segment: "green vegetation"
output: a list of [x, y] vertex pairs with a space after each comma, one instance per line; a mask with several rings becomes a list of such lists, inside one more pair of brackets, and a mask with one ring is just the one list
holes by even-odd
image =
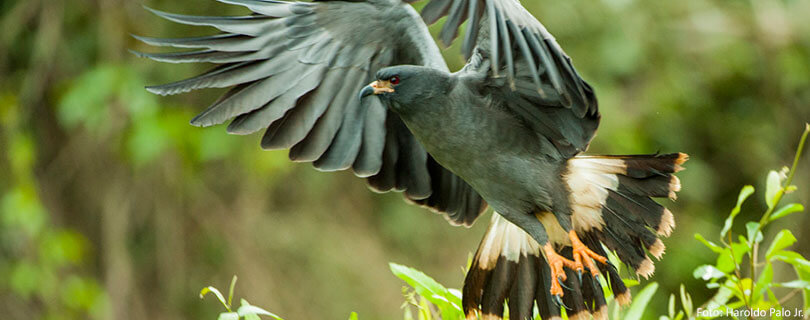
[[[762, 263], [756, 262], [761, 259], [759, 249], [767, 244], [762, 232], [770, 223], [794, 213], [804, 211], [803, 204], [793, 203], [779, 206], [784, 195], [795, 192], [798, 188], [792, 183], [805, 143], [810, 132], [810, 124], [806, 124], [805, 130], [801, 137], [792, 167], [768, 172], [765, 199], [767, 208], [759, 221], [750, 221], [745, 224], [746, 235], [739, 235], [736, 243], [731, 231], [735, 219], [740, 213], [744, 203], [754, 192], [754, 186], [746, 185], [740, 192], [736, 205], [731, 211], [719, 236], [721, 245], [713, 243], [700, 234], [695, 234], [695, 238], [717, 255], [716, 265], [702, 265], [694, 269], [694, 277], [708, 281], [706, 287], [717, 291], [712, 297], [696, 308], [692, 297], [681, 284], [679, 294], [681, 306], [678, 311], [675, 293], [669, 296], [667, 313], [660, 316], [659, 320], [708, 319], [727, 317], [738, 319], [770, 318], [780, 320], [784, 318], [805, 318], [810, 310], [810, 261], [797, 252], [788, 249], [798, 240], [789, 229], [781, 229], [769, 243]], [[402, 305], [404, 320], [465, 319], [461, 301], [461, 292], [457, 289], [449, 289], [421, 271], [402, 265], [390, 263], [391, 272], [410, 286], [402, 289], [405, 301]], [[608, 303], [610, 319], [640, 320], [659, 286], [657, 282], [652, 282], [635, 294], [630, 306], [622, 309], [613, 300], [613, 295], [603, 277], [602, 283]], [[218, 320], [257, 320], [260, 314], [281, 320], [279, 316], [252, 305], [242, 298], [238, 311], [232, 311], [233, 292], [237, 279], [235, 275], [230, 286], [227, 301], [218, 289], [210, 286], [203, 289], [200, 295], [201, 299], [209, 292], [214, 294], [227, 311], [219, 314]], [[797, 279], [784, 282], [774, 282], [774, 262], [782, 262], [791, 266], [795, 271]], [[792, 303], [799, 293], [803, 298], [800, 308], [789, 309], [782, 307], [786, 303]], [[792, 289], [779, 299], [774, 292], [776, 288]], [[624, 267], [612, 253], [609, 258], [620, 270]], [[630, 288], [640, 283], [633, 279], [623, 279]], [[357, 313], [352, 312], [349, 319], [358, 319]], [[747, 277], [742, 276], [745, 272], [749, 272]]]
[[[784, 167], [781, 171], [769, 171], [764, 198], [767, 208], [758, 221], [749, 221], [745, 223], [745, 233], [734, 237], [732, 230], [735, 219], [739, 214], [744, 203], [754, 192], [754, 186], [746, 185], [740, 192], [736, 205], [729, 215], [719, 236], [720, 245], [709, 241], [699, 234], [695, 234], [695, 238], [718, 256], [714, 265], [703, 265], [695, 269], [694, 276], [707, 281], [707, 288], [716, 289], [716, 293], [696, 310], [692, 309], [693, 303], [684, 303], [683, 312], [687, 317], [714, 318], [720, 315], [731, 315], [735, 318], [758, 318], [763, 317], [775, 319], [803, 317], [810, 312], [810, 262], [802, 254], [788, 249], [798, 241], [790, 229], [782, 229], [770, 240], [766, 241], [762, 231], [769, 225], [794, 213], [804, 211], [803, 204], [791, 203], [780, 206], [783, 196], [796, 191], [798, 187], [792, 184], [796, 171], [810, 128], [808, 123], [802, 136], [791, 168]], [[774, 282], [774, 270], [777, 263], [785, 263], [795, 271], [796, 277]], [[783, 295], [779, 297], [773, 292], [778, 288], [789, 290]], [[791, 309], [783, 308], [788, 303], [799, 307]], [[677, 319], [684, 314], [674, 315], [670, 312], [670, 319]], [[794, 302], [803, 295], [802, 303]], [[767, 248], [764, 255], [760, 248]]]

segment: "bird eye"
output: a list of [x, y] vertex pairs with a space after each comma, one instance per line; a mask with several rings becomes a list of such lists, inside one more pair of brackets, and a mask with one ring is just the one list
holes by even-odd
[[390, 78], [389, 81], [391, 84], [395, 85], [400, 83], [400, 78], [398, 76], [394, 76]]

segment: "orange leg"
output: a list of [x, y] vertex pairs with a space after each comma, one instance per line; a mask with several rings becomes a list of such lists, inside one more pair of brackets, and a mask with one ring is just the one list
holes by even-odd
[[560, 283], [566, 280], [567, 278], [563, 268], [565, 267], [574, 268], [575, 262], [565, 258], [556, 253], [550, 242], [543, 246], [545, 252], [546, 258], [551, 270], [551, 286], [550, 293], [554, 296], [561, 302], [560, 298], [563, 296], [563, 291]]
[[607, 264], [607, 258], [597, 254], [582, 243], [582, 242], [577, 235], [574, 230], [570, 230], [569, 235], [573, 249], [574, 266], [571, 268], [576, 270], [580, 277], [584, 270], [584, 267], [587, 267], [592, 275], [597, 278], [599, 274], [599, 270], [591, 259], [596, 260], [603, 264]]

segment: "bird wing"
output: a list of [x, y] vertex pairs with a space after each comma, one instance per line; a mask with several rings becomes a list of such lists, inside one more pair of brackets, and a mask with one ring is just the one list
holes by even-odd
[[[544, 70], [548, 69], [548, 80], [564, 100], [564, 104], [568, 105], [575, 99], [572, 94], [586, 95], [582, 87], [573, 93], [566, 90], [566, 77], [576, 73], [569, 63], [560, 63], [555, 60], [568, 59], [553, 37], [541, 23], [516, 0], [431, 0], [420, 12], [426, 24], [433, 24], [442, 17], [447, 17], [438, 37], [446, 47], [457, 37], [461, 23], [468, 22], [461, 48], [467, 60], [471, 57], [475, 48], [485, 46], [490, 55], [492, 72], [497, 75], [503, 72], [510, 81], [516, 80], [517, 74], [526, 68], [536, 86], [540, 87], [540, 77]], [[525, 65], [518, 66], [517, 58], [525, 59]], [[481, 37], [480, 32], [486, 32], [489, 36]], [[414, 2], [419, 0], [405, 0], [409, 2]]]
[[163, 53], [134, 53], [154, 60], [173, 63], [206, 62], [219, 65], [199, 76], [163, 85], [147, 87], [153, 93], [164, 95], [175, 94], [203, 88], [231, 88], [190, 122], [197, 126], [211, 126], [233, 119], [226, 130], [231, 134], [249, 134], [266, 128], [261, 144], [264, 149], [290, 149], [289, 156], [292, 161], [312, 162], [317, 169], [325, 171], [352, 169], [357, 176], [365, 177], [375, 191], [402, 191], [409, 200], [445, 213], [450, 223], [470, 225], [487, 206], [470, 186], [434, 161], [412, 135], [397, 116], [383, 107], [377, 99], [359, 99], [358, 94], [361, 88], [372, 80], [377, 70], [386, 66], [400, 64], [417, 64], [447, 70], [446, 65], [425, 26], [411, 7], [397, 0], [372, 0], [368, 2], [292, 2], [265, 0], [217, 0], [224, 3], [245, 6], [254, 14], [235, 17], [206, 17], [173, 14], [152, 10], [157, 15], [180, 24], [210, 26], [223, 32], [210, 36], [171, 39], [135, 37], [149, 45], [199, 49], [194, 51]]
[[[597, 129], [600, 119], [597, 100], [591, 86], [578, 74], [571, 61], [556, 41], [539, 22], [514, 0], [485, 0], [488, 6], [495, 7], [494, 11], [488, 9], [479, 22], [490, 27], [479, 27], [474, 55], [461, 72], [477, 73], [484, 80], [481, 89], [483, 94], [492, 98], [493, 103], [512, 113], [537, 134], [544, 144], [551, 143], [557, 152], [549, 152], [567, 158], [586, 150]], [[506, 57], [507, 65], [499, 65], [498, 56]]]

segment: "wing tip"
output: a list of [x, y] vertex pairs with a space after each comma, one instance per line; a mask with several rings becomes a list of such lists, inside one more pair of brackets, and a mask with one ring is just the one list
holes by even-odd
[[219, 124], [208, 117], [208, 113], [204, 112], [203, 112], [192, 118], [189, 122], [189, 124], [196, 127], [201, 127], [201, 128], [213, 126], [217, 124]]
[[138, 51], [133, 49], [127, 48], [126, 50], [131, 54], [132, 54], [139, 58], [148, 58], [148, 54], [143, 52]]
[[164, 96], [175, 95], [173, 94], [181, 93], [181, 91], [172, 90], [168, 90], [163, 86], [165, 85], [157, 85], [153, 86], [146, 86], [145, 88], [148, 92], [159, 95]]

